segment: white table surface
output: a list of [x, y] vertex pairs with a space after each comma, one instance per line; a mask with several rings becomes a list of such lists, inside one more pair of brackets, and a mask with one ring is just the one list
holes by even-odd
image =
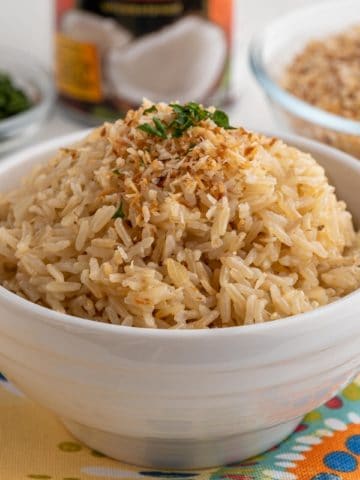
[[[272, 19], [292, 9], [325, 0], [235, 0], [236, 10], [235, 49], [234, 73], [239, 94], [239, 99], [231, 108], [227, 108], [233, 124], [259, 130], [277, 130], [277, 126], [261, 90], [252, 76], [247, 65], [247, 44], [250, 37]], [[0, 17], [0, 45], [14, 46], [27, 52], [40, 60], [50, 71], [52, 64], [52, 48], [54, 9], [54, 0], [2, 0], [2, 11]], [[41, 129], [28, 143], [33, 144], [57, 136], [67, 134], [86, 127], [82, 124], [74, 121], [56, 107], [51, 116]]]

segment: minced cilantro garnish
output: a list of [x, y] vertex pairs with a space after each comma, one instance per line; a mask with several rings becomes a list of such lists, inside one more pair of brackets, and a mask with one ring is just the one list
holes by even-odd
[[[175, 138], [181, 137], [184, 132], [189, 128], [199, 124], [202, 120], [210, 119], [217, 125], [225, 129], [233, 129], [230, 125], [228, 115], [224, 112], [220, 110], [215, 110], [215, 112], [211, 112], [205, 109], [200, 105], [194, 102], [190, 102], [184, 105], [176, 104], [171, 104], [169, 105], [174, 111], [174, 118], [168, 125], [161, 121], [158, 117], [152, 116], [153, 124], [145, 123], [138, 126], [138, 128], [150, 135], [153, 135], [165, 139], [170, 137]], [[142, 112], [145, 114], [157, 111], [156, 106], [155, 105]]]
[[224, 112], [220, 110], [216, 110], [212, 115], [212, 119], [216, 125], [217, 125], [225, 129], [232, 129], [235, 127], [230, 126], [228, 115]]
[[152, 105], [152, 106], [144, 110], [143, 113], [143, 114], [147, 115], [146, 114], [157, 112], [157, 108], [156, 105]]
[[125, 213], [123, 209], [123, 202], [121, 201], [119, 206], [117, 210], [115, 212], [112, 218], [114, 219], [119, 218], [125, 218]]
[[156, 127], [155, 119], [159, 122], [161, 123], [161, 121], [155, 117], [153, 117], [154, 125], [148, 124], [150, 123], [145, 123], [141, 125], [140, 124], [137, 128], [147, 133], [147, 134], [157, 136], [166, 139], [167, 137], [165, 127], [166, 129], [165, 125], [161, 124], [161, 128], [159, 130], [157, 126]]
[[31, 102], [24, 92], [20, 89], [14, 85], [9, 75], [0, 72], [0, 120], [5, 119], [28, 109], [31, 107]]

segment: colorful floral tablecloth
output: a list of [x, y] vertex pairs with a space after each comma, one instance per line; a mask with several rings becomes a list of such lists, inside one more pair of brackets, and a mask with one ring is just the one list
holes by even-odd
[[82, 445], [72, 438], [54, 416], [25, 397], [11, 384], [0, 378], [0, 480], [23, 480], [27, 479], [50, 480], [106, 480], [111, 479], [134, 480], [169, 479], [192, 480], [360, 480], [360, 376], [339, 395], [320, 408], [308, 414], [294, 433], [278, 446], [260, 456], [238, 464], [215, 469], [199, 471], [159, 471], [126, 465], [110, 459], [97, 452]]

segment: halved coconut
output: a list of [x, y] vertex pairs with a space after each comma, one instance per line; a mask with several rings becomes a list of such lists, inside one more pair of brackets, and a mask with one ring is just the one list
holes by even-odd
[[101, 17], [98, 15], [76, 9], [67, 11], [62, 19], [61, 26], [61, 31], [76, 41], [95, 44], [100, 53], [104, 53], [111, 48], [121, 48], [131, 41], [132, 35], [115, 21], [111, 19]]
[[183, 102], [190, 100], [200, 101], [206, 97], [214, 88], [221, 77], [224, 67], [227, 53], [226, 38], [222, 29], [206, 20], [195, 16], [188, 16], [156, 32], [144, 36], [130, 44], [126, 49], [120, 50], [116, 48], [111, 49], [108, 56], [106, 72], [113, 88], [114, 95], [135, 104], [140, 103], [143, 97], [150, 98], [153, 102], [177, 100]]

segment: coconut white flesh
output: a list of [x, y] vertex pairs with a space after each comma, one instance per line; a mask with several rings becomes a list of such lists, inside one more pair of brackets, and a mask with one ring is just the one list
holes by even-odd
[[113, 95], [136, 104], [144, 97], [150, 98], [153, 102], [177, 100], [183, 102], [190, 100], [198, 101], [203, 99], [213, 90], [220, 78], [224, 68], [227, 52], [227, 48], [225, 34], [221, 28], [199, 17], [193, 16], [188, 16], [167, 27], [155, 32], [144, 36], [130, 44], [127, 48], [121, 51], [115, 48], [110, 50], [105, 67], [107, 76], [113, 89]]
[[62, 18], [61, 27], [61, 31], [73, 39], [80, 42], [94, 43], [101, 53], [106, 52], [109, 48], [114, 48], [118, 49], [123, 47], [131, 41], [132, 35], [125, 29], [119, 25], [114, 20], [107, 18], [103, 18], [97, 15], [91, 13], [78, 10], [69, 10]]

